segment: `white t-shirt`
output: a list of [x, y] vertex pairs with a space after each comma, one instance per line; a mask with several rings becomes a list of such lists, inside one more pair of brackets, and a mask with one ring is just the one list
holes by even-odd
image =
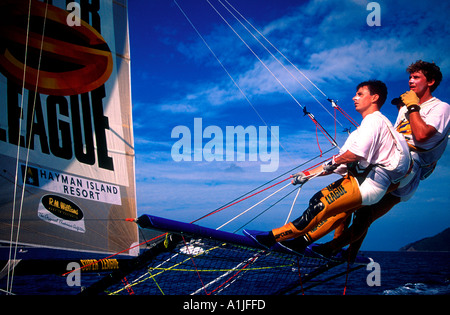
[[389, 120], [377, 111], [366, 116], [362, 121], [360, 127], [350, 134], [344, 145], [340, 151], [341, 154], [348, 150], [364, 159], [358, 163], [364, 168], [370, 164], [379, 166], [387, 170], [393, 170], [397, 168], [400, 162], [401, 154], [405, 152], [406, 143], [393, 128]]
[[[432, 126], [437, 130], [436, 134], [426, 141], [420, 142], [416, 141], [412, 134], [407, 112], [406, 106], [402, 107], [399, 112], [395, 126], [397, 131], [401, 133], [412, 147], [411, 151], [411, 155], [414, 160], [414, 168], [410, 175], [400, 183], [400, 187], [391, 194], [402, 198], [402, 201], [407, 201], [413, 196], [419, 185], [420, 181], [428, 177], [433, 171], [436, 163], [440, 158], [444, 152], [448, 142], [447, 137], [450, 127], [450, 105], [434, 97], [420, 105], [420, 114], [425, 123]], [[415, 151], [414, 147], [422, 149]]]
[[[366, 116], [358, 129], [352, 132], [341, 149], [340, 154], [349, 151], [363, 158], [357, 164], [362, 168], [367, 168], [370, 164], [374, 165], [359, 187], [362, 201], [362, 205], [369, 205], [374, 204], [380, 200], [385, 194], [390, 185], [399, 181], [406, 175], [410, 165], [410, 158], [408, 146], [405, 140], [393, 127], [389, 120], [378, 111], [377, 111]], [[347, 167], [341, 165], [336, 171], [341, 174]]]
[[[420, 149], [416, 152], [419, 156], [413, 155], [414, 159], [418, 161], [422, 167], [426, 166], [438, 161], [444, 152], [446, 147], [447, 141], [446, 139], [450, 128], [450, 105], [441, 101], [435, 97], [434, 97], [420, 105], [420, 113], [421, 117], [427, 125], [433, 126], [437, 131], [430, 139], [420, 142], [416, 141], [412, 134], [407, 112], [406, 106], [404, 106], [400, 109], [395, 126], [398, 132], [402, 134], [410, 145]], [[415, 151], [413, 148], [411, 151]]]

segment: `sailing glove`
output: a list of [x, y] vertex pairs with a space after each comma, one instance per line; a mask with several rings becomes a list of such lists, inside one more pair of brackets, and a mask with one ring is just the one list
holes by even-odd
[[419, 99], [414, 91], [408, 91], [401, 95], [401, 98], [403, 102], [407, 107], [409, 113], [418, 111], [420, 110], [420, 106], [418, 105], [420, 100]]
[[324, 172], [330, 174], [328, 173], [333, 173], [333, 172], [339, 165], [340, 164], [336, 164], [334, 160], [334, 156], [333, 159], [330, 161], [326, 163], [324, 163], [322, 167]]
[[293, 178], [291, 182], [294, 185], [300, 184], [302, 185], [308, 181], [308, 175], [310, 175], [309, 172], [305, 171], [306, 172], [299, 172], [295, 174], [292, 175]]

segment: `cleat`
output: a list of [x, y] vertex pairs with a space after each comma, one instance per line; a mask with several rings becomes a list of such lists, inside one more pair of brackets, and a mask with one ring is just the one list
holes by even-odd
[[270, 231], [264, 231], [248, 230], [244, 229], [243, 231], [244, 235], [245, 235], [250, 238], [258, 244], [266, 249], [270, 249], [272, 246], [276, 244], [276, 242]]

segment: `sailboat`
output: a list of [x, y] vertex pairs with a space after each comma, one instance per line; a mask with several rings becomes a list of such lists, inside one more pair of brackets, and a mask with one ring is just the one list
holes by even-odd
[[[360, 256], [352, 267], [339, 270], [334, 267], [346, 265], [345, 259], [328, 259], [309, 252], [295, 254], [282, 248], [267, 250], [242, 235], [149, 215], [138, 216], [136, 202], [135, 159], [132, 116], [127, 0], [102, 0], [83, 7], [74, 2], [66, 6], [66, 1], [5, 0], [0, 3], [0, 162], [0, 274], [1, 292], [5, 294], [177, 294], [297, 294], [305, 289], [310, 280], [325, 275], [322, 282], [365, 266], [371, 260]], [[33, 278], [38, 274], [46, 277]]]

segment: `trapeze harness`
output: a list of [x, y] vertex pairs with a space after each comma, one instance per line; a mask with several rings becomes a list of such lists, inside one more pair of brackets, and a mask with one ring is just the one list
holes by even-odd
[[[435, 146], [430, 149], [424, 149], [407, 142], [409, 149], [413, 152], [417, 154], [420, 159], [423, 163], [419, 163], [419, 167], [422, 171], [421, 175], [420, 180], [424, 180], [432, 174], [436, 166], [438, 161], [446, 149], [447, 143], [448, 132]], [[397, 128], [398, 132], [405, 133], [405, 128], [410, 128], [409, 121], [405, 118], [399, 125]], [[436, 155], [431, 153], [435, 153], [437, 151], [442, 151]], [[433, 158], [431, 157], [436, 156]]]

